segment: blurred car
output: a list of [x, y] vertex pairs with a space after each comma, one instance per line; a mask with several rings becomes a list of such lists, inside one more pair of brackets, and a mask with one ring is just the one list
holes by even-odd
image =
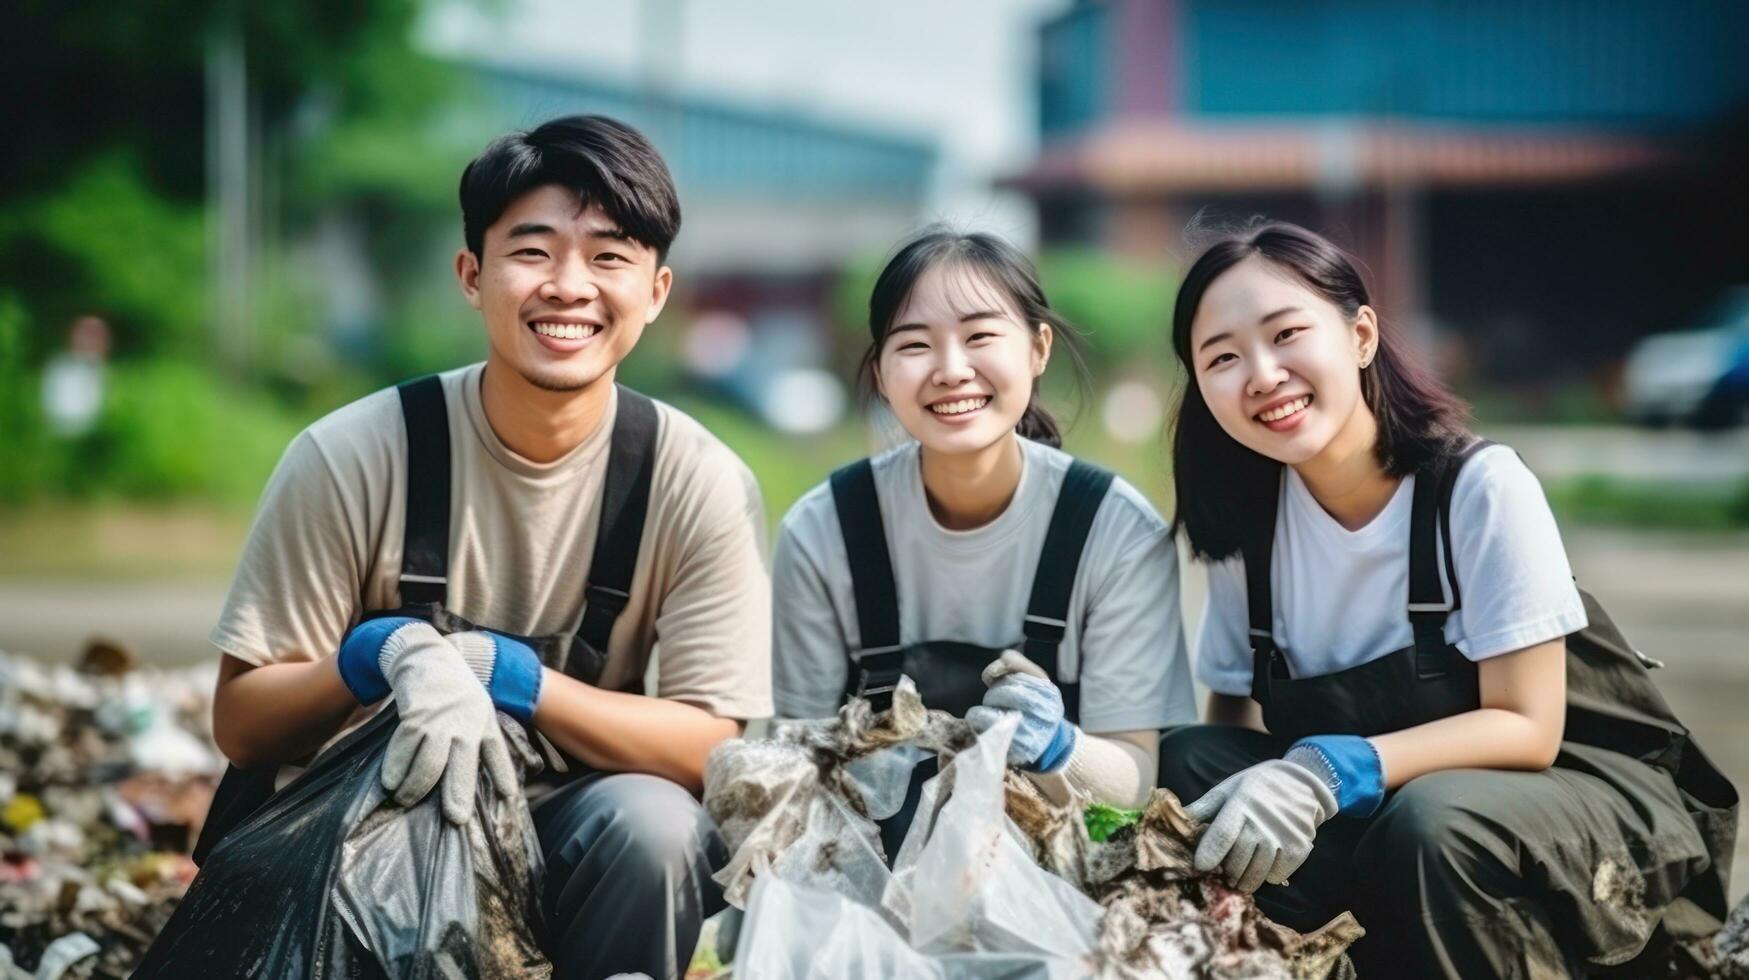
[[1629, 351], [1623, 374], [1625, 409], [1631, 420], [1650, 425], [1683, 424], [1703, 428], [1718, 428], [1749, 423], [1749, 286], [1737, 286], [1728, 291], [1694, 329], [1645, 337]]

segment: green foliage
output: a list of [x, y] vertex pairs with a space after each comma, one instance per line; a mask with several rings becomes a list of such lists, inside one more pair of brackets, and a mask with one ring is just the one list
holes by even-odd
[[1087, 806], [1084, 812], [1084, 819], [1090, 839], [1096, 842], [1104, 842], [1116, 831], [1135, 824], [1141, 819], [1142, 811], [1113, 807], [1105, 804], [1095, 803]]
[[40, 417], [37, 382], [25, 356], [24, 345], [28, 321], [22, 305], [13, 293], [0, 290], [0, 504], [28, 500], [49, 478], [49, 461], [43, 450], [43, 425]]
[[77, 270], [77, 288], [39, 297], [38, 308], [48, 322], [66, 322], [79, 313], [98, 312], [118, 324], [151, 325], [153, 347], [188, 352], [199, 348], [204, 334], [202, 279], [205, 247], [203, 218], [198, 206], [170, 202], [146, 185], [137, 162], [129, 152], [117, 151], [93, 158], [72, 174], [64, 185], [22, 209], [22, 219], [10, 230], [41, 245], [33, 250], [45, 265], [63, 264]]
[[87, 438], [92, 472], [72, 474], [69, 484], [93, 494], [106, 493], [141, 500], [165, 500], [192, 497], [223, 504], [248, 506], [259, 494], [281, 453], [300, 428], [297, 422], [270, 400], [220, 380], [211, 370], [191, 363], [166, 360], [150, 360], [114, 366], [110, 373], [108, 395], [98, 431]]
[[484, 326], [480, 316], [463, 303], [452, 281], [440, 292], [436, 289], [425, 291], [403, 303], [383, 329], [378, 361], [386, 378], [403, 379], [441, 371], [485, 358], [487, 350]]
[[266, 395], [243, 390], [218, 378], [210, 369], [185, 361], [150, 359], [114, 364], [105, 373], [105, 403], [92, 431], [76, 437], [52, 436], [46, 428], [39, 404], [41, 387], [36, 372], [14, 355], [23, 318], [17, 301], [0, 296], [0, 459], [0, 505], [32, 504], [56, 497], [90, 500], [113, 498], [148, 501], [195, 500], [227, 507], [247, 507], [257, 498], [281, 452], [300, 428], [298, 420]]
[[1121, 364], [1137, 356], [1154, 359], [1169, 355], [1172, 305], [1176, 294], [1176, 270], [1134, 261], [1108, 252], [1085, 249], [1064, 249], [1045, 252], [1040, 261], [1040, 276], [1054, 308], [1082, 331], [1089, 363], [1101, 367]]

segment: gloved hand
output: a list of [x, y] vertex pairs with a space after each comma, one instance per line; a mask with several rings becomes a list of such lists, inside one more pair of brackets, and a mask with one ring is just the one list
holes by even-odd
[[416, 618], [400, 616], [375, 618], [362, 622], [352, 629], [343, 640], [337, 656], [337, 664], [343, 682], [360, 704], [373, 704], [387, 696], [390, 689], [380, 664], [384, 646], [389, 637], [404, 626], [424, 622]]
[[1253, 892], [1265, 882], [1284, 883], [1310, 853], [1318, 826], [1339, 811], [1335, 796], [1319, 775], [1300, 763], [1283, 759], [1263, 761], [1227, 778], [1185, 809], [1195, 820], [1207, 824], [1194, 856], [1194, 868], [1205, 873], [1222, 866], [1230, 883], [1240, 891]]
[[491, 697], [493, 705], [526, 724], [531, 722], [535, 707], [539, 701], [543, 676], [542, 665], [538, 656], [530, 646], [518, 640], [486, 630], [450, 634], [448, 638]]
[[1011, 649], [985, 668], [982, 677], [988, 688], [981, 704], [966, 712], [966, 721], [982, 734], [993, 726], [1004, 711], [1018, 712], [1021, 718], [1008, 751], [1008, 764], [1039, 772], [1056, 772], [1066, 765], [1078, 742], [1080, 730], [1066, 719], [1061, 692], [1040, 667]]
[[448, 820], [461, 826], [471, 822], [482, 758], [497, 794], [507, 798], [520, 789], [520, 782], [490, 699], [460, 654], [430, 624], [414, 620], [394, 630], [382, 644], [378, 663], [396, 702], [401, 722], [391, 737], [381, 769], [381, 784], [402, 806], [412, 806], [442, 781], [441, 809]]
[[1305, 766], [1317, 775], [1336, 798], [1339, 812], [1346, 816], [1369, 817], [1382, 805], [1385, 789], [1385, 778], [1380, 756], [1370, 740], [1356, 735], [1324, 735], [1300, 739], [1291, 746], [1284, 759]]

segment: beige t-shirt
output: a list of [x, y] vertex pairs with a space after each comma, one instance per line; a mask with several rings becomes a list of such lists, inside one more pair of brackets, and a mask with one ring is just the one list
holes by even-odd
[[[658, 401], [658, 436], [650, 501], [628, 605], [615, 622], [599, 687], [642, 692], [651, 657], [656, 659], [655, 694], [738, 720], [771, 715], [769, 579], [765, 565], [763, 511], [757, 483], [743, 461], [692, 418]], [[268, 484], [212, 642], [222, 651], [254, 665], [318, 659], [331, 653], [367, 611], [397, 608], [406, 492], [406, 434], [398, 393], [391, 387], [346, 406], [314, 423], [292, 442]], [[477, 364], [442, 374], [450, 430], [452, 490], [448, 609], [472, 622], [516, 635], [572, 634], [580, 623], [618, 397], [616, 392], [596, 432], [554, 463], [535, 463], [507, 449], [487, 423], [479, 391], [484, 365]]]

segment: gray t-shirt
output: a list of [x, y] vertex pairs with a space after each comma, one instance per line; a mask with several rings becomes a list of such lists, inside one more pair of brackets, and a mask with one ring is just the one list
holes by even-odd
[[[1177, 553], [1167, 525], [1135, 487], [1118, 478], [1104, 499], [1091, 528], [1071, 597], [1068, 632], [1058, 654], [1063, 678], [1081, 683], [1081, 727], [1092, 733], [1147, 730], [1195, 720], [1194, 698], [1180, 615]], [[993, 522], [965, 532], [945, 529], [933, 518], [923, 489], [917, 443], [906, 443], [873, 458], [873, 471], [898, 593], [901, 642], [960, 641], [996, 649], [1020, 647], [1027, 601], [1057, 495], [1073, 457], [1061, 451], [1022, 438], [1023, 472], [1014, 500]], [[837, 710], [849, 671], [849, 651], [860, 647], [851, 575], [830, 485], [822, 484], [800, 498], [783, 520], [773, 558], [773, 682], [777, 713], [789, 717], [820, 717]]]
[[[654, 693], [728, 718], [751, 719], [769, 715], [769, 585], [763, 557], [763, 511], [757, 483], [742, 461], [692, 418], [657, 401], [659, 426], [648, 512], [628, 603], [612, 630], [599, 687], [643, 692], [652, 657], [656, 661]], [[309, 426], [289, 447], [266, 490], [212, 641], [221, 651], [253, 665], [318, 659], [332, 653], [365, 612], [398, 607], [406, 492], [406, 432], [398, 393], [391, 387], [350, 404]], [[618, 398], [615, 393], [597, 429], [568, 455], [547, 464], [527, 460], [503, 445], [486, 418], [479, 390], [484, 366], [477, 364], [442, 374], [452, 451], [448, 607], [470, 621], [517, 635], [573, 633], [581, 620]], [[352, 725], [375, 709], [360, 709]]]

